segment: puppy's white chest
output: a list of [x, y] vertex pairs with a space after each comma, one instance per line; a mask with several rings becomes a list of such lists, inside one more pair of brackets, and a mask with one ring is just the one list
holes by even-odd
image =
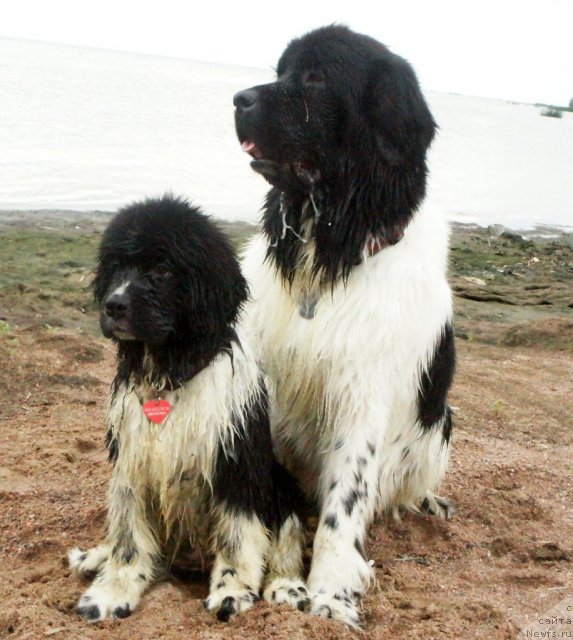
[[143, 393], [139, 389], [131, 388], [119, 394], [110, 407], [109, 419], [113, 429], [118, 438], [118, 455], [131, 476], [145, 478], [147, 483], [161, 492], [167, 487], [177, 486], [182, 478], [188, 490], [194, 477], [199, 475], [197, 459], [199, 454], [196, 434], [190, 426], [184, 400], [178, 392], [166, 392], [160, 396]]

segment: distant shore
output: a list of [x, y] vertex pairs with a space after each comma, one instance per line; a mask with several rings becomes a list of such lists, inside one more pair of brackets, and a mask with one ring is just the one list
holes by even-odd
[[[9, 228], [14, 229], [65, 229], [75, 228], [86, 231], [90, 230], [101, 231], [105, 228], [116, 211], [102, 211], [96, 210], [86, 211], [63, 209], [0, 209], [0, 230]], [[537, 224], [532, 228], [517, 229], [501, 224], [482, 225], [475, 223], [452, 221], [451, 226], [454, 232], [471, 232], [471, 230], [486, 230], [493, 236], [499, 235], [505, 231], [518, 234], [527, 239], [533, 240], [547, 238], [556, 239], [567, 244], [569, 239], [573, 242], [573, 229], [565, 225], [549, 224]], [[226, 220], [222, 218], [215, 218], [215, 220], [226, 227], [242, 229], [246, 231], [256, 229], [256, 225], [245, 221], [237, 220]]]

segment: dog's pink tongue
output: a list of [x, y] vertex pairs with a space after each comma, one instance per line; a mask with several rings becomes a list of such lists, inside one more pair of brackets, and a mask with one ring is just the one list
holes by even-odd
[[256, 150], [257, 148], [255, 143], [251, 140], [246, 140], [242, 143], [241, 147], [242, 151], [247, 152], [245, 153], [253, 154]]

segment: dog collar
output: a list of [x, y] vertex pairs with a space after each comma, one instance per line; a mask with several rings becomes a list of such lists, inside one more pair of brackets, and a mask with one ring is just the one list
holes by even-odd
[[396, 244], [403, 238], [406, 226], [406, 224], [396, 224], [393, 229], [391, 235], [389, 234], [383, 237], [372, 237], [366, 242], [365, 249], [366, 255], [371, 258], [379, 253], [383, 249]]

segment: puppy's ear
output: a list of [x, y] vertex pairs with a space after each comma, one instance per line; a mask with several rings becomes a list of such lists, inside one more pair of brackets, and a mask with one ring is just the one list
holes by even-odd
[[227, 330], [229, 326], [233, 326], [237, 320], [242, 308], [248, 297], [248, 286], [232, 250], [229, 245], [224, 252], [220, 245], [218, 254], [215, 249], [211, 254], [212, 258], [201, 271], [195, 271], [186, 288], [188, 299], [184, 308], [185, 312], [186, 331], [195, 334], [206, 336], [218, 334]]
[[401, 57], [386, 51], [384, 55], [373, 62], [370, 69], [368, 87], [365, 95], [366, 111], [370, 124], [378, 135], [376, 141], [378, 149], [390, 164], [398, 164], [404, 161], [423, 161], [427, 150], [435, 135], [436, 125], [422, 94], [415, 74], [409, 63]]

